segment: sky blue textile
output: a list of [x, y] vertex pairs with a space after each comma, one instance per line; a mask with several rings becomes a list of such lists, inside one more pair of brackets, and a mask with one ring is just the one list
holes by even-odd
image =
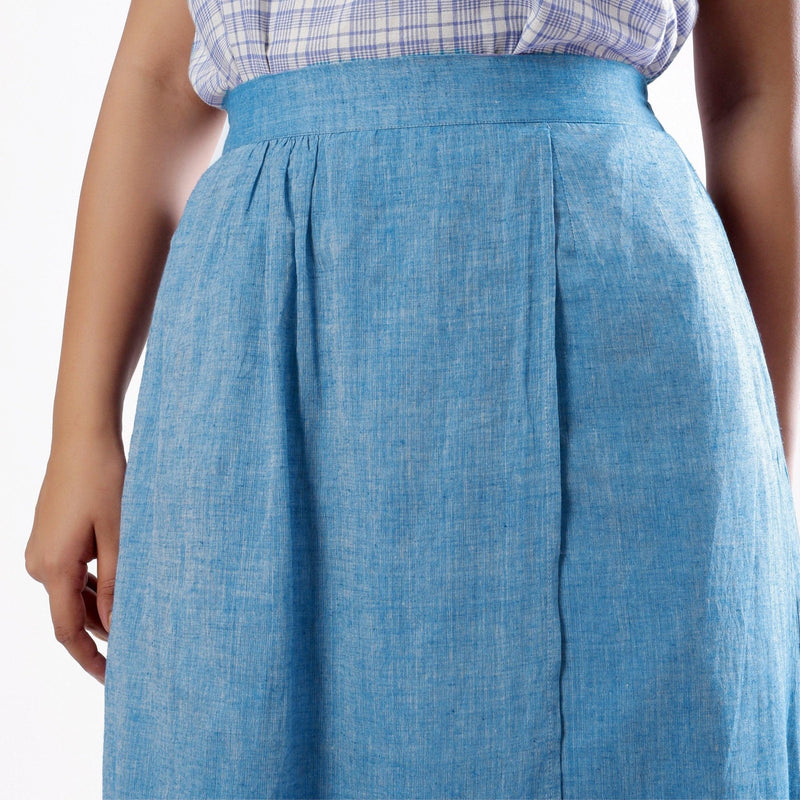
[[226, 97], [230, 131], [221, 156], [200, 177], [174, 234], [152, 319], [125, 478], [114, 615], [107, 650], [103, 798], [799, 798], [800, 541], [770, 381], [754, 320], [720, 217], [687, 158], [648, 105], [645, 79], [632, 65], [578, 54], [517, 55], [429, 54], [313, 65], [244, 83]]

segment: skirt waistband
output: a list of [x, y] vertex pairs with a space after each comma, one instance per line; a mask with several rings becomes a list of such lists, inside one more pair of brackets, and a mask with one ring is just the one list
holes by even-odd
[[436, 125], [523, 122], [595, 122], [640, 125], [663, 130], [648, 101], [647, 82], [643, 74], [627, 62], [571, 53], [483, 54], [457, 52], [323, 62], [250, 79], [228, 91], [222, 103], [228, 115], [229, 130], [222, 152], [253, 142], [290, 136], [333, 133], [355, 130]]

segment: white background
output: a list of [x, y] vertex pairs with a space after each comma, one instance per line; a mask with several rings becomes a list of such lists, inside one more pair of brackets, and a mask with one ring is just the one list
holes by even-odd
[[[54, 638], [46, 591], [24, 570], [24, 552], [50, 447], [52, 410], [78, 196], [93, 130], [128, 8], [127, 3], [95, 0], [74, 0], [68, 3], [24, 3], [1, 0], [3, 13], [0, 28], [0, 70], [4, 109], [0, 148], [2, 286], [0, 290], [0, 471], [4, 528], [0, 541], [1, 584], [8, 590], [3, 606], [2, 687], [0, 691], [0, 796], [11, 798], [82, 800], [101, 797], [103, 686], [83, 670]], [[649, 86], [649, 100], [658, 118], [684, 150], [702, 179], [705, 175], [701, 133], [695, 102], [691, 36], [671, 66]], [[127, 395], [124, 424], [126, 448], [129, 442], [142, 365], [141, 359]], [[106, 643], [98, 642], [105, 655]]]

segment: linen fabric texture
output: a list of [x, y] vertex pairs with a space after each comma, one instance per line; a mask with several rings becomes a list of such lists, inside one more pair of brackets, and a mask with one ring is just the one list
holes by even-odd
[[670, 65], [690, 35], [699, 13], [697, 0], [480, 0], [341, 0], [187, 0], [195, 27], [188, 76], [198, 95], [209, 105], [222, 107], [226, 91], [252, 78], [323, 62], [432, 53], [461, 52], [514, 55], [535, 52], [566, 52], [624, 61], [637, 67], [650, 83]]
[[573, 54], [482, 57], [462, 52], [319, 64], [242, 83], [225, 97], [230, 127], [223, 151], [196, 183], [172, 239], [148, 338], [124, 484], [114, 616], [107, 646], [103, 798], [794, 798], [800, 796], [797, 708], [800, 646], [798, 529], [771, 384], [754, 318], [718, 211], [686, 156], [651, 110], [644, 75], [628, 63]]

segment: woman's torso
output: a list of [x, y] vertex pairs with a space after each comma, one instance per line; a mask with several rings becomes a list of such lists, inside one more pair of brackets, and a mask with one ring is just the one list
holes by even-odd
[[521, 54], [533, 52], [570, 52], [630, 62], [651, 82], [668, 67], [692, 31], [698, 12], [698, 0], [209, 0], [207, 0], [187, 0], [196, 26], [188, 76], [201, 99], [220, 108], [226, 91], [253, 77], [295, 69], [314, 63], [423, 53], [470, 52], [481, 54]]

